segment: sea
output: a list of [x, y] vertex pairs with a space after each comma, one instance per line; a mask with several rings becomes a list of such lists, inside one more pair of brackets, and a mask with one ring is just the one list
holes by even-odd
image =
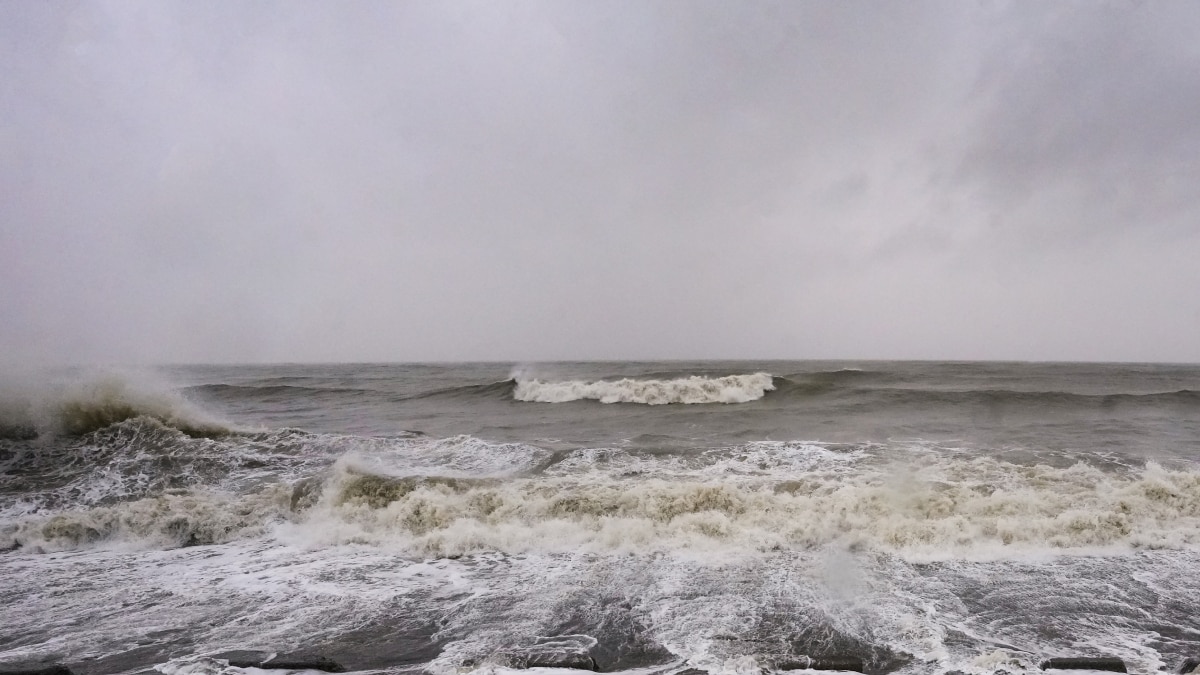
[[0, 379], [0, 670], [61, 665], [78, 674], [237, 675], [289, 663], [355, 672], [452, 674], [604, 671], [647, 675], [756, 674], [858, 662], [867, 673], [995, 675], [1036, 671], [1048, 657], [1114, 657], [1134, 673], [1174, 672], [1200, 648], [1200, 374], [1199, 365], [952, 362], [668, 362], [228, 365], [31, 370]]

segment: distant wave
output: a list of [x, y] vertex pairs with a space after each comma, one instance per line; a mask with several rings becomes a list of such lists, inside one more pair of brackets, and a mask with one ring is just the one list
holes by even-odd
[[[1079, 393], [1064, 391], [1031, 391], [996, 389], [958, 389], [922, 388], [883, 372], [844, 369], [775, 376], [765, 373], [719, 376], [661, 373], [621, 379], [557, 380], [517, 375], [512, 379], [482, 384], [460, 385], [401, 395], [360, 388], [303, 386], [292, 384], [209, 384], [192, 386], [183, 390], [200, 400], [273, 401], [306, 401], [320, 404], [384, 398], [393, 402], [431, 400], [453, 403], [485, 400], [557, 403], [582, 400], [655, 405], [678, 403], [741, 403], [761, 399], [769, 391], [777, 402], [828, 395], [864, 405], [999, 405], [1101, 408], [1122, 405], [1200, 405], [1200, 393], [1194, 390], [1142, 393]], [[6, 416], [0, 413], [0, 437], [19, 438], [31, 434], [30, 425], [3, 425]]]
[[233, 433], [232, 427], [166, 387], [125, 374], [102, 373], [82, 377], [66, 384], [0, 392], [0, 438], [23, 440], [46, 434], [84, 435], [130, 419], [145, 417], [192, 436], [209, 437]]
[[[947, 404], [951, 405], [972, 404], [989, 406], [1000, 405], [1101, 408], [1127, 404], [1134, 405], [1156, 405], [1171, 404], [1188, 406], [1200, 403], [1200, 391], [1186, 389], [1167, 392], [1125, 393], [1081, 393], [1061, 391], [1028, 391], [1001, 389], [947, 390], [899, 388], [881, 388], [872, 391], [889, 403]], [[869, 390], [859, 390], [863, 394]]]
[[492, 399], [507, 399], [513, 390], [516, 383], [511, 379], [485, 384], [465, 385], [428, 391], [406, 397], [402, 400], [432, 399], [434, 398], [451, 400], [458, 399], [487, 398]]
[[287, 397], [303, 398], [336, 395], [360, 395], [368, 391], [360, 389], [325, 387], [315, 387], [280, 384], [258, 385], [205, 384], [188, 387], [187, 391], [216, 398], [234, 398]]
[[596, 400], [602, 403], [635, 403], [651, 405], [674, 404], [743, 403], [761, 399], [767, 392], [775, 389], [774, 377], [767, 373], [756, 373], [717, 377], [693, 376], [669, 380], [645, 379], [547, 381], [539, 379], [517, 380], [513, 393], [514, 399], [527, 402], [558, 403], [580, 400]]

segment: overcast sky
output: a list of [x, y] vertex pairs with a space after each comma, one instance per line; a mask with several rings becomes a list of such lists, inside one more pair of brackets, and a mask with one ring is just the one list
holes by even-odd
[[94, 362], [515, 360], [683, 358], [881, 358], [1200, 361], [1200, 2], [561, 2], [52, 2], [7, 0], [0, 14], [0, 360]]

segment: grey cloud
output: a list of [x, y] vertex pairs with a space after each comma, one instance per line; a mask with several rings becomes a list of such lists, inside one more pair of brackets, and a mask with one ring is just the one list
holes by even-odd
[[1072, 239], [1126, 228], [1174, 230], [1176, 235], [1195, 234], [1198, 215], [1193, 186], [1200, 183], [1200, 111], [1200, 54], [1190, 36], [1200, 23], [1200, 9], [1193, 3], [1103, 3], [1095, 6], [1071, 4], [1042, 6], [1009, 18], [1006, 35], [980, 76], [978, 97], [983, 100], [981, 114], [974, 132], [978, 140], [967, 150], [964, 171], [988, 200], [999, 228], [1036, 220], [1043, 229], [1060, 230]]
[[641, 2], [593, 3], [116, 3], [19, 3], [0, 30], [0, 174], [6, 202], [0, 228], [0, 344], [11, 358], [159, 361], [636, 358], [655, 357], [1200, 358], [1193, 344], [1174, 338], [1143, 340], [1133, 327], [1097, 334], [1096, 320], [1131, 314], [1197, 334], [1186, 253], [1196, 253], [1196, 151], [1195, 10], [1190, 4], [1112, 5]]

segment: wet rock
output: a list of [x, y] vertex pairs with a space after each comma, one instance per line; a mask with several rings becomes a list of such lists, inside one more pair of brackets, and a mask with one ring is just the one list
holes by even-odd
[[[441, 626], [435, 621], [395, 616], [386, 620], [382, 619], [330, 639], [306, 645], [306, 653], [324, 655], [352, 671], [365, 670], [380, 670], [422, 664], [438, 657], [447, 638], [438, 634]], [[401, 614], [399, 609], [393, 614]]]
[[18, 665], [15, 664], [11, 665], [0, 665], [0, 675], [74, 675], [70, 668], [62, 664], [48, 664]]
[[1092, 670], [1126, 673], [1127, 669], [1124, 663], [1121, 659], [1113, 657], [1058, 657], [1045, 660], [1040, 665], [1042, 670], [1051, 669]]
[[550, 641], [578, 640], [576, 651], [583, 651], [595, 661], [597, 668], [607, 671], [627, 670], [667, 664], [675, 660], [676, 656], [657, 642], [643, 621], [642, 612], [638, 610], [625, 597], [602, 594], [597, 596], [576, 596], [562, 603], [554, 612], [561, 620], [551, 627], [547, 634], [561, 636]]
[[193, 652], [193, 645], [189, 639], [177, 636], [169, 642], [146, 644], [122, 651], [108, 654], [98, 658], [86, 658], [71, 664], [72, 671], [77, 675], [108, 675], [114, 673], [137, 673], [152, 672], [153, 666], [176, 658], [185, 656]]
[[272, 656], [271, 652], [247, 650], [236, 650], [211, 655], [211, 658], [226, 661], [232, 666], [237, 667], [257, 667], [256, 664], [263, 662]]
[[[816, 663], [826, 663], [830, 666], [827, 670], [852, 670], [859, 672], [886, 673], [900, 669], [912, 661], [912, 655], [894, 650], [883, 644], [874, 643], [862, 637], [846, 633], [836, 628], [833, 623], [814, 616], [814, 620], [789, 639], [787, 653], [793, 655], [806, 655]], [[791, 656], [795, 660], [803, 660], [806, 656]], [[785, 621], [792, 617], [784, 617]]]
[[259, 667], [265, 669], [276, 669], [297, 670], [308, 669], [334, 673], [343, 673], [347, 670], [344, 666], [325, 656], [304, 654], [282, 654], [260, 664]]
[[1193, 657], [1185, 659], [1178, 670], [1178, 673], [1184, 674], [1189, 673], [1193, 673], [1200, 665], [1200, 658]]

